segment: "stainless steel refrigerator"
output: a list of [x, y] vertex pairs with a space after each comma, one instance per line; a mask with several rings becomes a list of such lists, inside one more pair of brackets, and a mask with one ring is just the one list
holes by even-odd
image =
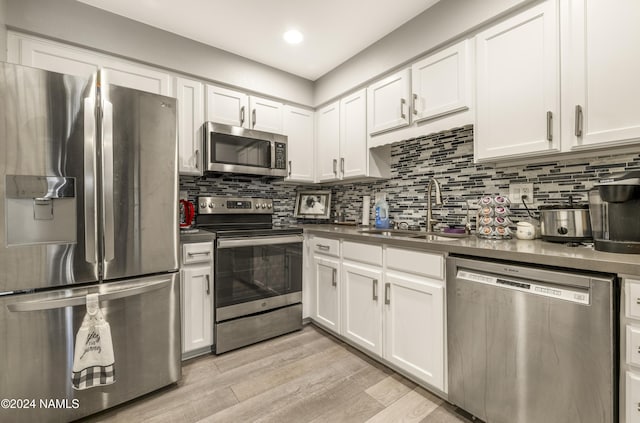
[[[108, 84], [108, 73], [102, 72], [81, 78], [0, 62], [0, 398], [19, 400], [0, 408], [0, 421], [68, 421], [105, 409], [177, 381], [180, 376], [180, 330], [178, 256], [178, 199], [176, 105], [175, 99]], [[86, 311], [85, 298], [88, 293], [100, 293], [100, 309], [110, 326], [115, 360], [116, 383], [80, 391], [72, 389], [71, 378], [75, 337]]]

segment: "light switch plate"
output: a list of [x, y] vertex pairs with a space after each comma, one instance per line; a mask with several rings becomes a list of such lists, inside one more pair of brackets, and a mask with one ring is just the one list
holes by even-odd
[[525, 200], [527, 205], [531, 205], [535, 204], [535, 200], [533, 194], [533, 183], [516, 183], [509, 185], [509, 198], [512, 204], [522, 204], [522, 196], [527, 196]]

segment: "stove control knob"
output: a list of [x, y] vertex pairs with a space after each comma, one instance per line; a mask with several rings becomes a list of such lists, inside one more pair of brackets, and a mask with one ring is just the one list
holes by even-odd
[[255, 205], [256, 210], [257, 209], [261, 206], [257, 203]]
[[209, 208], [214, 208], [215, 206], [215, 204], [213, 203], [209, 203]]
[[200, 202], [200, 208], [205, 208], [207, 207], [207, 203], [206, 202], [202, 202], [201, 204]]
[[270, 209], [272, 208], [272, 204], [268, 203], [270, 204], [267, 204], [267, 208]]
[[266, 204], [264, 203], [260, 206], [264, 209], [266, 208]]

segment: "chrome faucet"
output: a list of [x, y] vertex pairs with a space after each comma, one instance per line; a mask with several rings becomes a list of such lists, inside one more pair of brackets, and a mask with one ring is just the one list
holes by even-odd
[[426, 192], [427, 196], [427, 213], [426, 226], [427, 232], [433, 232], [435, 225], [438, 221], [432, 218], [432, 188], [435, 187], [435, 205], [442, 205], [442, 197], [439, 183], [435, 178], [431, 178], [428, 183]]

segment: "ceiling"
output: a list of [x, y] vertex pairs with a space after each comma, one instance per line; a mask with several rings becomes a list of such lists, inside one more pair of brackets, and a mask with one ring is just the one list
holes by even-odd
[[[89, 5], [201, 42], [314, 81], [439, 1], [439, 0], [246, 0], [239, 1], [220, 0], [77, 0]], [[289, 29], [297, 29], [305, 36], [301, 44], [293, 45], [283, 42], [282, 34]]]

